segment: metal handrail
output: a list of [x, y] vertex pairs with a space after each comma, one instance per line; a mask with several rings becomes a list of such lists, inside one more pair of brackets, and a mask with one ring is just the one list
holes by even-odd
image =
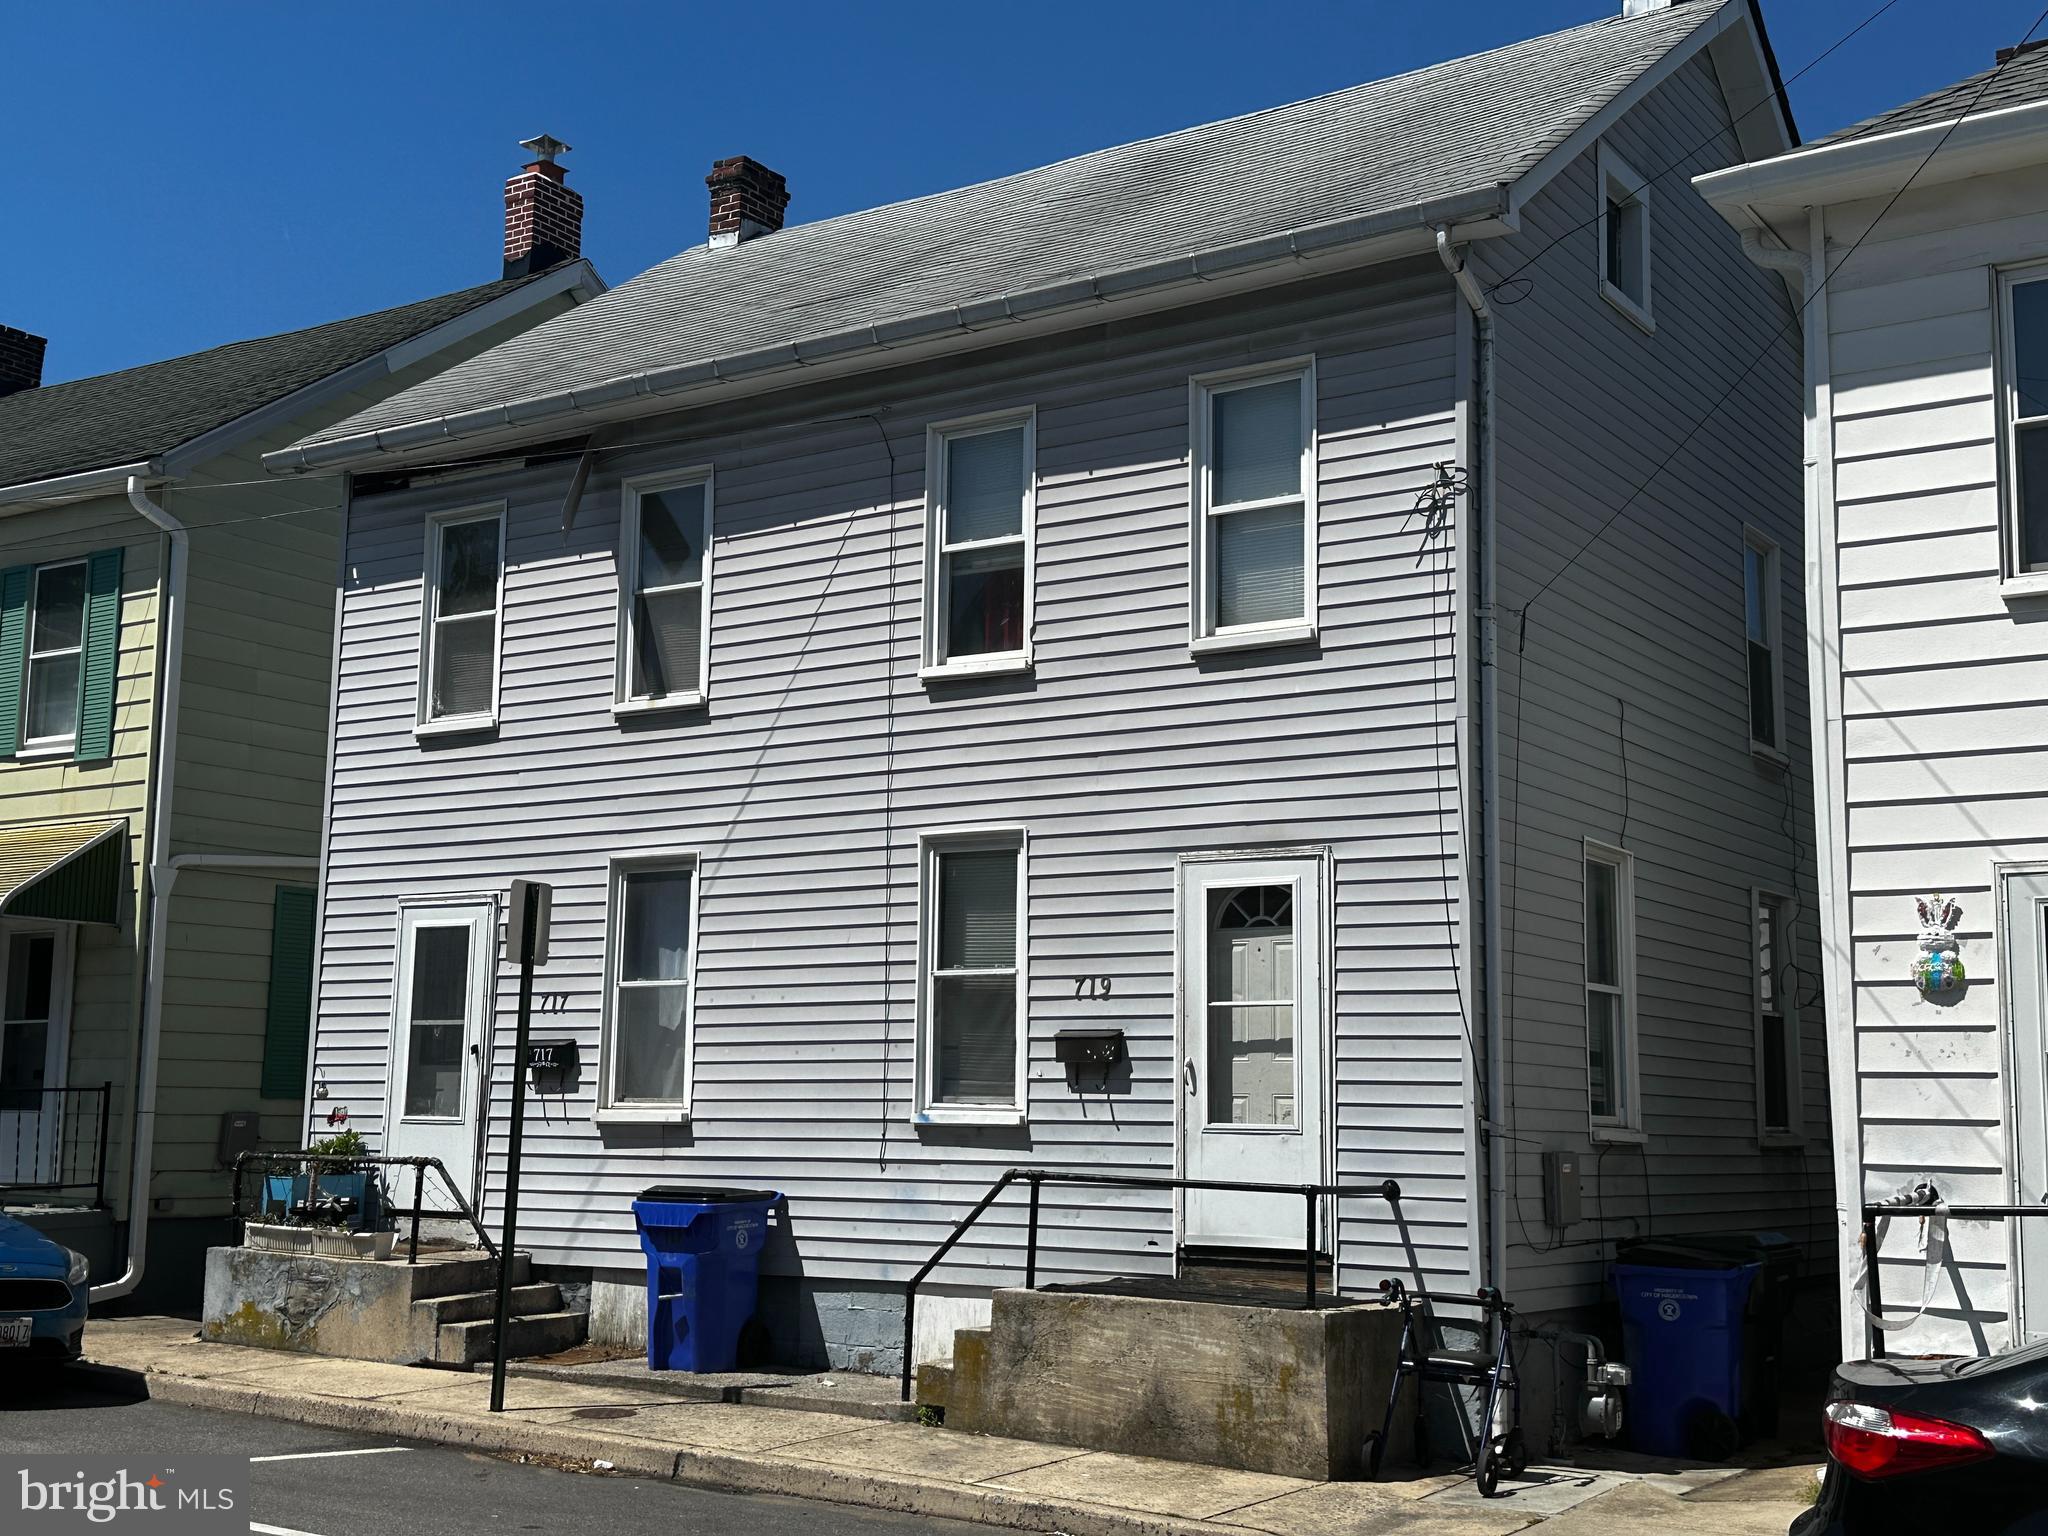
[[[495, 1264], [500, 1258], [498, 1249], [441, 1160], [434, 1157], [373, 1154], [317, 1154], [305, 1151], [251, 1151], [238, 1154], [234, 1165], [231, 1210], [241, 1216], [244, 1165], [288, 1165], [309, 1170], [309, 1200], [317, 1195], [321, 1167], [410, 1167], [414, 1172], [414, 1198], [410, 1208], [392, 1204], [386, 1208], [395, 1216], [411, 1217], [407, 1263], [416, 1265], [421, 1217], [467, 1221], [481, 1246]], [[428, 1169], [437, 1172], [458, 1207], [452, 1211], [424, 1207], [424, 1181]]]
[[1876, 1229], [1877, 1220], [1895, 1217], [1922, 1218], [1937, 1214], [1952, 1220], [1986, 1220], [2048, 1216], [2048, 1203], [2037, 1205], [1999, 1204], [1973, 1205], [1937, 1204], [1878, 1204], [1864, 1204], [1861, 1213], [1862, 1242], [1867, 1291], [1866, 1303], [1870, 1315], [1865, 1326], [1871, 1359], [1887, 1359], [1883, 1330], [1876, 1326], [1875, 1319], [1882, 1311], [1879, 1256]]
[[[46, 1106], [54, 1102], [57, 1117], [50, 1145], [53, 1178], [11, 1178], [0, 1180], [0, 1193], [62, 1193], [92, 1191], [94, 1210], [107, 1208], [105, 1183], [110, 1124], [112, 1082], [98, 1085], [0, 1089], [0, 1113], [15, 1116], [11, 1165], [18, 1176], [24, 1166], [24, 1139], [30, 1168], [41, 1168]], [[66, 1130], [81, 1117], [74, 1108], [96, 1101], [96, 1111], [90, 1128], [92, 1165], [89, 1178], [66, 1178], [65, 1173], [75, 1171], [82, 1144], [75, 1134], [66, 1145]], [[26, 1139], [22, 1131], [32, 1118], [34, 1129]], [[30, 1098], [37, 1101], [34, 1108], [25, 1107]]]
[[1099, 1174], [1013, 1167], [1002, 1174], [906, 1284], [900, 1393], [902, 1402], [911, 1400], [916, 1300], [919, 1286], [1006, 1188], [1021, 1181], [1029, 1184], [1029, 1194], [1024, 1287], [1036, 1289], [1038, 1223], [1041, 1187], [1047, 1183], [1093, 1187], [1182, 1190], [1188, 1189], [1301, 1196], [1305, 1199], [1305, 1311], [1317, 1305], [1316, 1263], [1320, 1203], [1323, 1198], [1366, 1197], [1383, 1199], [1398, 1209], [1401, 1192], [1397, 1181], [1390, 1179], [1371, 1185], [1291, 1184], [1199, 1179], [1163, 1175]]

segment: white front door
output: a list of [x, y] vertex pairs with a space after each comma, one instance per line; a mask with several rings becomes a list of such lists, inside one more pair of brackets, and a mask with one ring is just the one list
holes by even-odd
[[[2016, 1204], [2036, 1206], [2048, 1203], [2048, 1026], [2048, 872], [2006, 874], [2001, 892], [2003, 945], [2001, 978], [2006, 990], [2006, 1016], [2010, 1032], [2013, 1122], [2010, 1128]], [[2018, 1266], [2015, 1287], [2015, 1342], [2048, 1337], [2048, 1217], [2013, 1219], [2008, 1224]]]
[[[61, 926], [33, 926], [11, 922], [0, 924], [0, 1186], [50, 1185], [59, 1182], [59, 1148], [64, 1144], [66, 1095], [52, 1091], [64, 1086], [72, 930]], [[97, 1124], [88, 1126], [82, 1113], [75, 1134], [97, 1136]]]
[[485, 898], [441, 905], [405, 907], [401, 912], [389, 1111], [384, 1150], [391, 1155], [436, 1157], [443, 1163], [462, 1198], [476, 1203], [476, 1160], [487, 1023], [494, 991], [495, 901]]
[[[1180, 863], [1179, 964], [1183, 1174], [1188, 1178], [1293, 1185], [1324, 1182], [1323, 859], [1314, 853], [1260, 857], [1186, 858]], [[1189, 1246], [1302, 1251], [1307, 1204], [1281, 1195], [1189, 1190], [1183, 1204], [1183, 1242]]]

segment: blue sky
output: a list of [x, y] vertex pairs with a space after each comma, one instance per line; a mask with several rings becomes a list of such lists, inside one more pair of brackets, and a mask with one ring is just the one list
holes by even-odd
[[[794, 222], [1001, 175], [1094, 148], [1319, 93], [1599, 17], [1621, 0], [1352, 1], [1034, 0], [1028, 6], [800, 0], [710, 5], [619, 0], [356, 0], [352, 3], [114, 0], [0, 0], [9, 71], [6, 238], [0, 240], [0, 321], [51, 337], [46, 378], [63, 380], [412, 300], [497, 276], [504, 178], [518, 167], [517, 140], [545, 130], [576, 146], [564, 162], [587, 201], [585, 252], [615, 284], [703, 236], [709, 163], [746, 152], [789, 176]], [[1791, 87], [1797, 121], [1809, 138], [1977, 71], [2035, 20], [2037, 0], [1899, 0], [1865, 32]], [[1883, 0], [1763, 0], [1782, 69], [1797, 72]]]

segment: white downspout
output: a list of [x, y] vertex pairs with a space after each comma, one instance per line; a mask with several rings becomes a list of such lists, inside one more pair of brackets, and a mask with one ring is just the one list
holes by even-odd
[[1507, 1290], [1508, 1175], [1505, 1119], [1506, 1083], [1503, 1043], [1499, 781], [1496, 588], [1492, 432], [1493, 316], [1482, 291], [1464, 259], [1463, 248], [1453, 246], [1448, 224], [1435, 229], [1437, 253], [1475, 319], [1478, 356], [1474, 383], [1479, 419], [1472, 437], [1477, 461], [1467, 467], [1468, 497], [1477, 499], [1477, 549], [1480, 676], [1477, 754], [1479, 759], [1484, 987], [1483, 1030], [1486, 1061], [1486, 1117], [1482, 1122], [1486, 1148], [1488, 1284]]
[[142, 1278], [146, 1261], [162, 1010], [162, 980], [168, 943], [169, 899], [178, 869], [170, 851], [185, 613], [188, 533], [185, 526], [149, 496], [139, 475], [127, 480], [127, 497], [134, 510], [168, 537], [168, 560], [164, 591], [164, 613], [158, 617], [165, 635], [164, 665], [152, 776], [154, 795], [147, 880], [149, 937], [146, 957], [141, 1032], [138, 1042], [134, 1109], [131, 1118], [131, 1165], [128, 1192], [127, 1266], [119, 1278], [89, 1290], [89, 1302], [101, 1303], [133, 1293]]

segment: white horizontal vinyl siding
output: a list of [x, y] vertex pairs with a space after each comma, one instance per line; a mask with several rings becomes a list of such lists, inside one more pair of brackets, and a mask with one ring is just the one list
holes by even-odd
[[[1801, 570], [1799, 341], [1782, 282], [1745, 261], [1734, 234], [1691, 190], [1688, 177], [1727, 163], [1730, 114], [1705, 58], [1685, 66], [1615, 127], [1607, 142], [1657, 178], [1651, 202], [1655, 333], [1649, 334], [1601, 298], [1595, 280], [1595, 153], [1590, 150], [1526, 207], [1521, 234], [1485, 249], [1486, 276], [1514, 276], [1495, 292], [1505, 1051], [1511, 1098], [1499, 1114], [1509, 1140], [1509, 1289], [1524, 1308], [1575, 1308], [1599, 1301], [1616, 1244], [1627, 1237], [1737, 1229], [1783, 1231], [1826, 1264], [1830, 1191], [1824, 1034], [1819, 987]], [[1588, 1114], [1581, 858], [1587, 837], [1633, 853], [1642, 1143], [1595, 1142]], [[1760, 1147], [1753, 999], [1752, 888], [1794, 895], [1805, 1139], [1798, 1147]], [[1743, 562], [1745, 524], [1777, 542], [1787, 768], [1767, 766], [1749, 753]], [[1549, 1148], [1580, 1153], [1584, 1220], [1568, 1229], [1545, 1225], [1540, 1155]]]
[[[546, 1261], [638, 1266], [628, 1199], [662, 1178], [769, 1184], [790, 1194], [794, 1250], [772, 1261], [815, 1278], [904, 1279], [1004, 1167], [1022, 1164], [1168, 1173], [1175, 1167], [1175, 854], [1264, 843], [1331, 847], [1336, 1173], [1405, 1183], [1406, 1236], [1363, 1201], [1343, 1211], [1347, 1284], [1417, 1264], [1438, 1277], [1468, 1272], [1468, 1077], [1453, 950], [1458, 855], [1451, 624], [1440, 551], [1422, 554], [1415, 495], [1454, 452], [1454, 316], [1448, 282], [1432, 263], [1118, 325], [957, 365], [643, 425], [664, 446], [604, 456], [566, 532], [568, 464], [357, 499], [349, 532], [317, 1037], [318, 1074], [353, 1126], [379, 1133], [388, 1046], [396, 901], [430, 892], [500, 889], [517, 874], [555, 883], [554, 940], [536, 1032], [582, 1043], [581, 1090], [535, 1105], [525, 1148], [521, 1234]], [[1320, 647], [1191, 658], [1187, 648], [1189, 375], [1313, 352], [1320, 436]], [[1018, 1130], [912, 1128], [918, 833], [968, 823], [1029, 831], [1029, 1124]], [[1034, 674], [928, 691], [918, 680], [926, 422], [1028, 405], [1038, 412]], [[694, 1114], [689, 1127], [593, 1125], [607, 857], [652, 849], [693, 851], [700, 871]], [[717, 475], [709, 697], [704, 711], [617, 722], [611, 714], [620, 480], [706, 463]], [[420, 742], [414, 736], [424, 515], [503, 496], [509, 504], [501, 725], [493, 736]], [[1169, 1202], [1146, 1194], [1048, 1191], [1042, 1273], [1160, 1272], [1173, 1262]], [[1126, 1030], [1132, 1058], [1128, 1093], [1075, 1095], [1052, 1053], [1057, 1028], [1108, 1024]], [[940, 1279], [1014, 1280], [1021, 1206], [992, 1212]], [[499, 1192], [513, 992], [501, 977], [488, 1185]], [[1074, 976], [1112, 975], [1111, 999], [1077, 1002]]]

